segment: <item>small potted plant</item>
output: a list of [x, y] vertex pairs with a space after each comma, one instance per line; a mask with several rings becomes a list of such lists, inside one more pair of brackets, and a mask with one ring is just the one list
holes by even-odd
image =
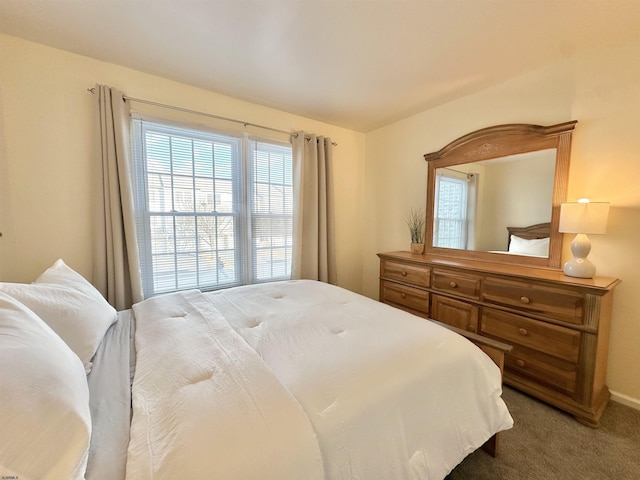
[[424, 210], [418, 210], [410, 209], [406, 221], [410, 231], [411, 239], [411, 252], [422, 254], [424, 251], [424, 241], [425, 219]]

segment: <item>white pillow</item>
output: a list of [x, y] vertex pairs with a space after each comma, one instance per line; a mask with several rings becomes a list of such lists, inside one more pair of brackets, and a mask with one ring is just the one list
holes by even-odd
[[87, 463], [91, 426], [87, 380], [82, 363], [63, 341], [40, 319], [30, 310], [16, 300], [0, 292], [0, 471], [4, 478], [37, 479], [83, 479]]
[[58, 260], [31, 284], [5, 283], [0, 284], [0, 291], [12, 296], [32, 310], [59, 335], [83, 362], [86, 372], [90, 371], [92, 359], [107, 329], [116, 321], [117, 312], [91, 284], [68, 266], [62, 260]]
[[538, 239], [524, 239], [514, 235], [510, 235], [509, 253], [517, 254], [548, 257], [549, 247], [549, 237]]

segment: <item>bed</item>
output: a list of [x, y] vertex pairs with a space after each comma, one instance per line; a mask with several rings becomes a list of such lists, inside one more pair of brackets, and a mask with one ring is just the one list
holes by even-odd
[[501, 397], [501, 372], [494, 362], [467, 339], [439, 325], [343, 289], [315, 281], [289, 281], [240, 287], [208, 293], [193, 290], [150, 298], [118, 313], [79, 275], [59, 260], [32, 284], [0, 284], [0, 326], [3, 408], [0, 412], [0, 475], [19, 478], [111, 480], [172, 479], [367, 479], [443, 479], [462, 459], [502, 431], [514, 423]]
[[511, 226], [507, 227], [508, 232], [507, 251], [495, 251], [491, 253], [500, 253], [516, 255], [531, 256], [543, 258], [548, 258], [549, 254], [550, 234], [550, 229], [551, 225], [547, 222], [523, 227], [515, 227]]

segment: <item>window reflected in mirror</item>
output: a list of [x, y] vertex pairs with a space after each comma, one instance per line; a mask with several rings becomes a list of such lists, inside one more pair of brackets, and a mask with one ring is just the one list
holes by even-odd
[[434, 232], [433, 245], [438, 247], [460, 249], [473, 249], [475, 237], [475, 224], [474, 219], [477, 208], [476, 181], [478, 175], [473, 173], [466, 173], [450, 168], [443, 168], [436, 171], [434, 222]]

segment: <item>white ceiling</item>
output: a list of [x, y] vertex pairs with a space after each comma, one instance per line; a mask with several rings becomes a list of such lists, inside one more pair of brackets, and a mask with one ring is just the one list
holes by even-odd
[[314, 119], [364, 132], [454, 99], [597, 46], [640, 40], [640, 0], [206, 0], [0, 0], [0, 32], [45, 44]]

